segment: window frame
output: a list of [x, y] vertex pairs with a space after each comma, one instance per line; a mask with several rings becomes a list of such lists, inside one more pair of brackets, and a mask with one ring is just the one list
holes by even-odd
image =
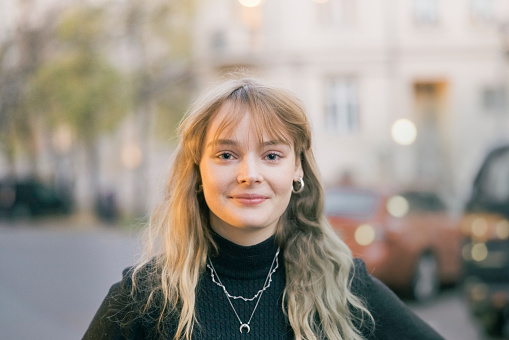
[[326, 132], [344, 135], [353, 134], [360, 131], [360, 114], [359, 83], [356, 77], [352, 76], [340, 76], [329, 77], [326, 81], [325, 85], [324, 112], [323, 119], [324, 129]]

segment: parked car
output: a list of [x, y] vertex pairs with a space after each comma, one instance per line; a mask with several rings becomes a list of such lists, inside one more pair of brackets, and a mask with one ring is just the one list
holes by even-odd
[[473, 312], [477, 316], [488, 333], [494, 336], [509, 339], [509, 144], [493, 149], [486, 157], [473, 183], [472, 194], [465, 207], [465, 212], [462, 222], [462, 230], [466, 238], [462, 251], [465, 270], [465, 282], [464, 287], [468, 304]]
[[7, 179], [0, 181], [0, 216], [9, 218], [28, 217], [32, 217], [55, 214], [67, 214], [71, 212], [72, 206], [72, 201], [66, 193], [57, 191], [53, 186], [35, 179], [26, 179], [22, 180], [14, 179]]
[[392, 195], [371, 190], [347, 187], [335, 187], [326, 191], [325, 210], [331, 225], [351, 249], [354, 256], [362, 258], [370, 272], [394, 290], [401, 293], [409, 293], [415, 300], [422, 301], [433, 298], [438, 292], [440, 284], [455, 283], [461, 275], [461, 261], [460, 256], [461, 236], [458, 219], [451, 216], [445, 206], [436, 194], [431, 192], [411, 191], [403, 192]]

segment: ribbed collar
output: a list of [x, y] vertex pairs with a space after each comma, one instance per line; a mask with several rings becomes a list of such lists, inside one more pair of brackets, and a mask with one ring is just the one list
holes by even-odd
[[[218, 246], [219, 250], [219, 254], [215, 254], [214, 250], [209, 256], [216, 270], [221, 277], [226, 276], [238, 279], [254, 279], [266, 277], [278, 248], [274, 235], [262, 242], [258, 244], [250, 246], [242, 246], [234, 243], [224, 238], [212, 231], [212, 235], [214, 240]], [[282, 251], [280, 251], [279, 260], [279, 270], [281, 270], [282, 264]]]

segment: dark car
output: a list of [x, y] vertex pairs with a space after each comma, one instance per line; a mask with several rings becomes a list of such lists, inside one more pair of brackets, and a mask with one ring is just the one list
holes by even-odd
[[46, 215], [61, 214], [67, 214], [71, 212], [72, 208], [72, 201], [67, 193], [63, 190], [59, 191], [52, 186], [39, 180], [32, 179], [19, 180], [15, 179], [0, 180], [0, 217], [12, 218], [25, 217], [34, 217]]
[[486, 157], [474, 181], [471, 196], [465, 207], [465, 213], [462, 222], [462, 231], [466, 238], [462, 251], [466, 278], [464, 286], [467, 300], [472, 311], [479, 319], [490, 335], [509, 339], [509, 145], [494, 148]]
[[461, 236], [459, 228], [459, 220], [451, 215], [437, 195], [431, 192], [413, 191], [386, 193], [374, 190], [348, 187], [336, 187], [327, 190], [325, 205], [326, 214], [332, 226], [350, 248], [354, 256], [362, 258], [371, 273], [396, 291], [404, 294], [408, 293], [418, 301], [428, 300], [436, 295], [440, 284], [455, 284], [461, 273], [461, 261], [460, 256]]

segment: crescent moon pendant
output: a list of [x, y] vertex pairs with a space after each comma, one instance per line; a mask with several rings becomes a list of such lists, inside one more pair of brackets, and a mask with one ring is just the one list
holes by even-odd
[[243, 333], [243, 329], [246, 328], [247, 328], [247, 333], [251, 332], [250, 331], [250, 326], [247, 324], [242, 324], [240, 327], [240, 333]]

